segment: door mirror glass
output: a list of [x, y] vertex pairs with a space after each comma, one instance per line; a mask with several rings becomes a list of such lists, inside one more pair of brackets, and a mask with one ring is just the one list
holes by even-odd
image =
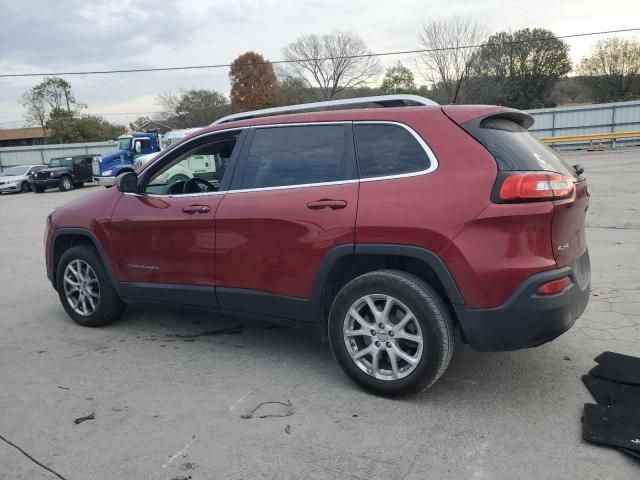
[[138, 187], [138, 178], [136, 173], [132, 172], [127, 172], [116, 177], [115, 184], [118, 190], [124, 193], [137, 193]]
[[134, 143], [134, 149], [136, 153], [141, 153], [142, 149], [141, 142], [137, 141], [135, 142]]

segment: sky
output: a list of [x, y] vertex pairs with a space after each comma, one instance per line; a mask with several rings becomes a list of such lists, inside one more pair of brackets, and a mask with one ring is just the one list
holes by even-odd
[[[383, 2], [370, 0], [93, 0], [3, 0], [0, 4], [0, 74], [177, 66], [227, 63], [248, 50], [256, 51], [270, 60], [280, 59], [282, 48], [302, 35], [330, 33], [335, 30], [347, 30], [359, 35], [373, 52], [419, 49], [418, 34], [423, 24], [429, 20], [463, 16], [483, 24], [489, 33], [529, 27], [548, 28], [558, 35], [640, 27], [640, 0], [483, 0], [396, 0]], [[188, 71], [79, 76], [68, 76], [78, 100], [88, 106], [86, 113], [101, 114], [113, 122], [126, 123], [140, 116], [154, 116], [160, 109], [156, 99], [158, 94], [194, 88], [208, 88], [229, 94], [228, 68]], [[24, 112], [19, 100], [23, 92], [41, 81], [42, 77], [0, 78], [0, 128], [15, 128], [23, 125]], [[574, 62], [586, 56], [599, 36], [568, 40]], [[381, 63], [384, 68], [400, 61], [409, 66], [416, 65], [414, 56], [383, 56]], [[619, 36], [640, 39], [640, 31]]]

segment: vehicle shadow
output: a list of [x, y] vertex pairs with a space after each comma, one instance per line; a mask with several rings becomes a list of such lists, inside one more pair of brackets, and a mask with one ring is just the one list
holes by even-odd
[[[186, 308], [151, 305], [131, 305], [122, 319], [109, 328], [145, 340], [160, 343], [171, 342], [175, 349], [200, 349], [201, 341], [230, 348], [216, 348], [216, 355], [237, 355], [241, 348], [241, 354], [267, 370], [278, 370], [284, 362], [291, 364], [294, 359], [300, 371], [294, 374], [312, 378], [322, 378], [323, 387], [363, 392], [343, 374], [333, 358], [328, 344], [322, 342], [318, 330], [271, 323], [241, 315], [229, 314]], [[468, 401], [487, 403], [501, 402], [505, 407], [529, 403], [532, 398], [546, 395], [567, 382], [580, 382], [580, 374], [563, 352], [564, 344], [550, 344], [536, 348], [514, 352], [477, 352], [458, 341], [452, 362], [442, 379], [426, 392], [402, 400], [422, 404]]]

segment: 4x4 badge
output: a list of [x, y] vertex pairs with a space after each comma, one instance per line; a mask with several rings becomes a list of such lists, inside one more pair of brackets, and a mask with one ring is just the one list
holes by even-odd
[[566, 244], [558, 246], [558, 251], [564, 251], [568, 249], [569, 247], [569, 243], [566, 243]]

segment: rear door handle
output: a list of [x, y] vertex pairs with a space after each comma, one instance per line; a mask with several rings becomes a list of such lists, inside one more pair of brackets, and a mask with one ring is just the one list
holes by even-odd
[[307, 203], [307, 208], [314, 210], [336, 210], [345, 208], [347, 206], [347, 202], [343, 200], [322, 199], [322, 200], [315, 201]]
[[210, 207], [206, 205], [193, 205], [186, 207], [182, 208], [182, 212], [189, 214], [189, 215], [206, 213], [210, 211]]

